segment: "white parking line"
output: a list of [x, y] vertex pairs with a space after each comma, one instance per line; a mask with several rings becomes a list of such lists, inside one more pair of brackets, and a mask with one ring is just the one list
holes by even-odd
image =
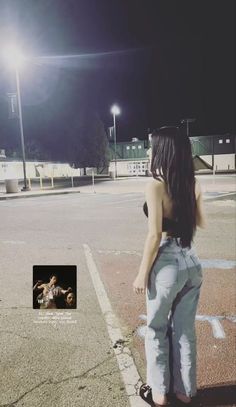
[[[226, 335], [223, 327], [220, 322], [222, 320], [228, 320], [234, 323], [236, 322], [236, 316], [220, 316], [214, 315], [216, 316], [206, 315], [196, 315], [196, 320], [199, 321], [205, 321], [209, 322], [212, 328], [212, 333], [215, 339], [225, 339]], [[143, 339], [145, 336], [146, 331], [146, 327], [147, 326], [143, 325], [138, 327], [137, 332], [138, 336], [142, 337]], [[141, 314], [140, 316], [139, 314], [139, 319], [145, 321], [147, 320], [147, 316], [143, 314]]]
[[111, 341], [112, 341], [113, 347], [121, 374], [125, 386], [129, 401], [131, 407], [146, 407], [146, 403], [138, 396], [138, 390], [142, 382], [136, 367], [130, 351], [128, 347], [124, 345], [125, 341], [117, 319], [113, 311], [104, 286], [102, 282], [90, 249], [87, 244], [83, 244], [88, 269], [95, 289], [99, 304], [107, 326], [107, 330]]
[[211, 324], [213, 336], [218, 339], [225, 339], [226, 337], [226, 335], [224, 329], [219, 320], [219, 318], [211, 316], [200, 315], [196, 315], [196, 320], [203, 321], [207, 321]]
[[232, 196], [235, 195], [235, 192], [225, 192], [227, 193], [221, 192], [223, 193], [219, 193], [209, 196], [208, 197], [207, 193], [203, 194], [203, 199], [206, 201], [210, 200], [214, 200], [222, 197]]
[[122, 203], [137, 201], [140, 201], [140, 197], [136, 197], [138, 198], [127, 199], [116, 201], [116, 200], [109, 202], [105, 202], [104, 205], [114, 205]]
[[[235, 268], [236, 266], [236, 261], [232, 260], [218, 259], [200, 259], [201, 264], [204, 269], [230, 269], [230, 270]], [[140, 257], [142, 256], [142, 252], [137, 251], [133, 250], [134, 251], [122, 250], [97, 250], [98, 253], [110, 254], [119, 255], [127, 254], [128, 255], [135, 255]]]
[[1, 243], [6, 244], [18, 244], [16, 245], [22, 244], [26, 244], [26, 242], [24, 241], [20, 241], [8, 240], [5, 240], [1, 241]]

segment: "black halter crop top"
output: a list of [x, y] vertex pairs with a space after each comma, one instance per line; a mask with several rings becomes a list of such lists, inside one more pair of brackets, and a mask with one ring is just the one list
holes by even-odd
[[[162, 231], [170, 231], [172, 236], [175, 237], [179, 237], [180, 233], [179, 232], [179, 224], [177, 221], [167, 218], [164, 217], [162, 223]], [[146, 200], [145, 203], [143, 205], [143, 210], [146, 216], [148, 217], [148, 208]]]

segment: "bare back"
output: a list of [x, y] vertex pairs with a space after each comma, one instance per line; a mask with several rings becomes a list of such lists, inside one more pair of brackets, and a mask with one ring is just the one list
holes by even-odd
[[[145, 193], [149, 195], [149, 202], [151, 202], [156, 212], [156, 202], [159, 202], [163, 210], [158, 210], [154, 216], [156, 220], [155, 222], [158, 226], [156, 227], [156, 231], [160, 230], [161, 221], [160, 217], [164, 218], [173, 219], [173, 203], [167, 191], [167, 188], [165, 182], [161, 180], [157, 180], [153, 178], [149, 182]], [[205, 218], [203, 208], [202, 195], [200, 185], [196, 179], [195, 187], [195, 191], [197, 207], [196, 222], [197, 226], [201, 227], [205, 227]], [[148, 191], [152, 190], [151, 195]]]

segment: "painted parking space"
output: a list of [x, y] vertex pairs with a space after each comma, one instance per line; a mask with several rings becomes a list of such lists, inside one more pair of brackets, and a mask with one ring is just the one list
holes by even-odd
[[[223, 377], [225, 383], [231, 383], [234, 379], [234, 362], [231, 355], [235, 355], [234, 338], [236, 325], [235, 294], [234, 285], [236, 276], [235, 263], [222, 259], [207, 259], [205, 265], [212, 266], [203, 270], [204, 279], [196, 321], [196, 329], [198, 341], [198, 388], [213, 387], [222, 382]], [[145, 297], [134, 294], [132, 290], [132, 283], [137, 273], [140, 262], [140, 253], [134, 251], [98, 250], [94, 254], [98, 269], [114, 310], [120, 322], [124, 336], [133, 352], [137, 357], [138, 370], [142, 373], [145, 380], [145, 366], [144, 339], [146, 324], [146, 314]], [[215, 260], [222, 260], [215, 268]]]
[[[207, 322], [211, 325], [213, 337], [217, 339], [225, 339], [226, 335], [225, 331], [221, 322], [224, 320], [228, 320], [232, 323], [236, 323], [236, 315], [232, 316], [227, 316], [207, 315], [196, 315], [196, 321]], [[143, 326], [139, 326], [137, 330], [137, 334], [142, 338], [146, 337], [145, 336], [146, 331], [146, 327], [144, 324]], [[147, 320], [147, 316], [143, 314], [139, 315], [140, 320], [145, 321]]]
[[[220, 270], [232, 269], [236, 267], [236, 261], [232, 260], [220, 259], [200, 259], [201, 264], [203, 268], [212, 269], [222, 269]], [[113, 254], [117, 256], [125, 254], [135, 255], [141, 257], [142, 255], [143, 254], [139, 251], [125, 250], [119, 251], [121, 250], [98, 250], [98, 253], [105, 254], [103, 255]]]

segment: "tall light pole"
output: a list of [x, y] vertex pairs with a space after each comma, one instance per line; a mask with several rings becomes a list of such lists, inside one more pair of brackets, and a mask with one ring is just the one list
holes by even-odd
[[117, 178], [117, 163], [116, 146], [116, 115], [119, 115], [120, 113], [120, 109], [117, 105], [113, 105], [111, 108], [111, 112], [113, 116], [113, 123], [114, 139], [115, 155], [115, 178]]
[[186, 123], [186, 129], [187, 135], [189, 138], [190, 134], [189, 127], [189, 123], [191, 123], [195, 122], [196, 119], [194, 118], [185, 118], [187, 119], [183, 119], [182, 118], [181, 123]]
[[30, 189], [27, 182], [26, 171], [25, 149], [24, 138], [23, 124], [22, 113], [21, 94], [20, 87], [20, 80], [19, 69], [23, 64], [25, 59], [21, 53], [16, 49], [12, 47], [13, 48], [6, 49], [4, 53], [4, 57], [9, 66], [13, 68], [15, 72], [17, 95], [18, 109], [19, 119], [20, 135], [21, 139], [22, 157], [23, 166], [24, 184], [22, 191], [25, 191]]

